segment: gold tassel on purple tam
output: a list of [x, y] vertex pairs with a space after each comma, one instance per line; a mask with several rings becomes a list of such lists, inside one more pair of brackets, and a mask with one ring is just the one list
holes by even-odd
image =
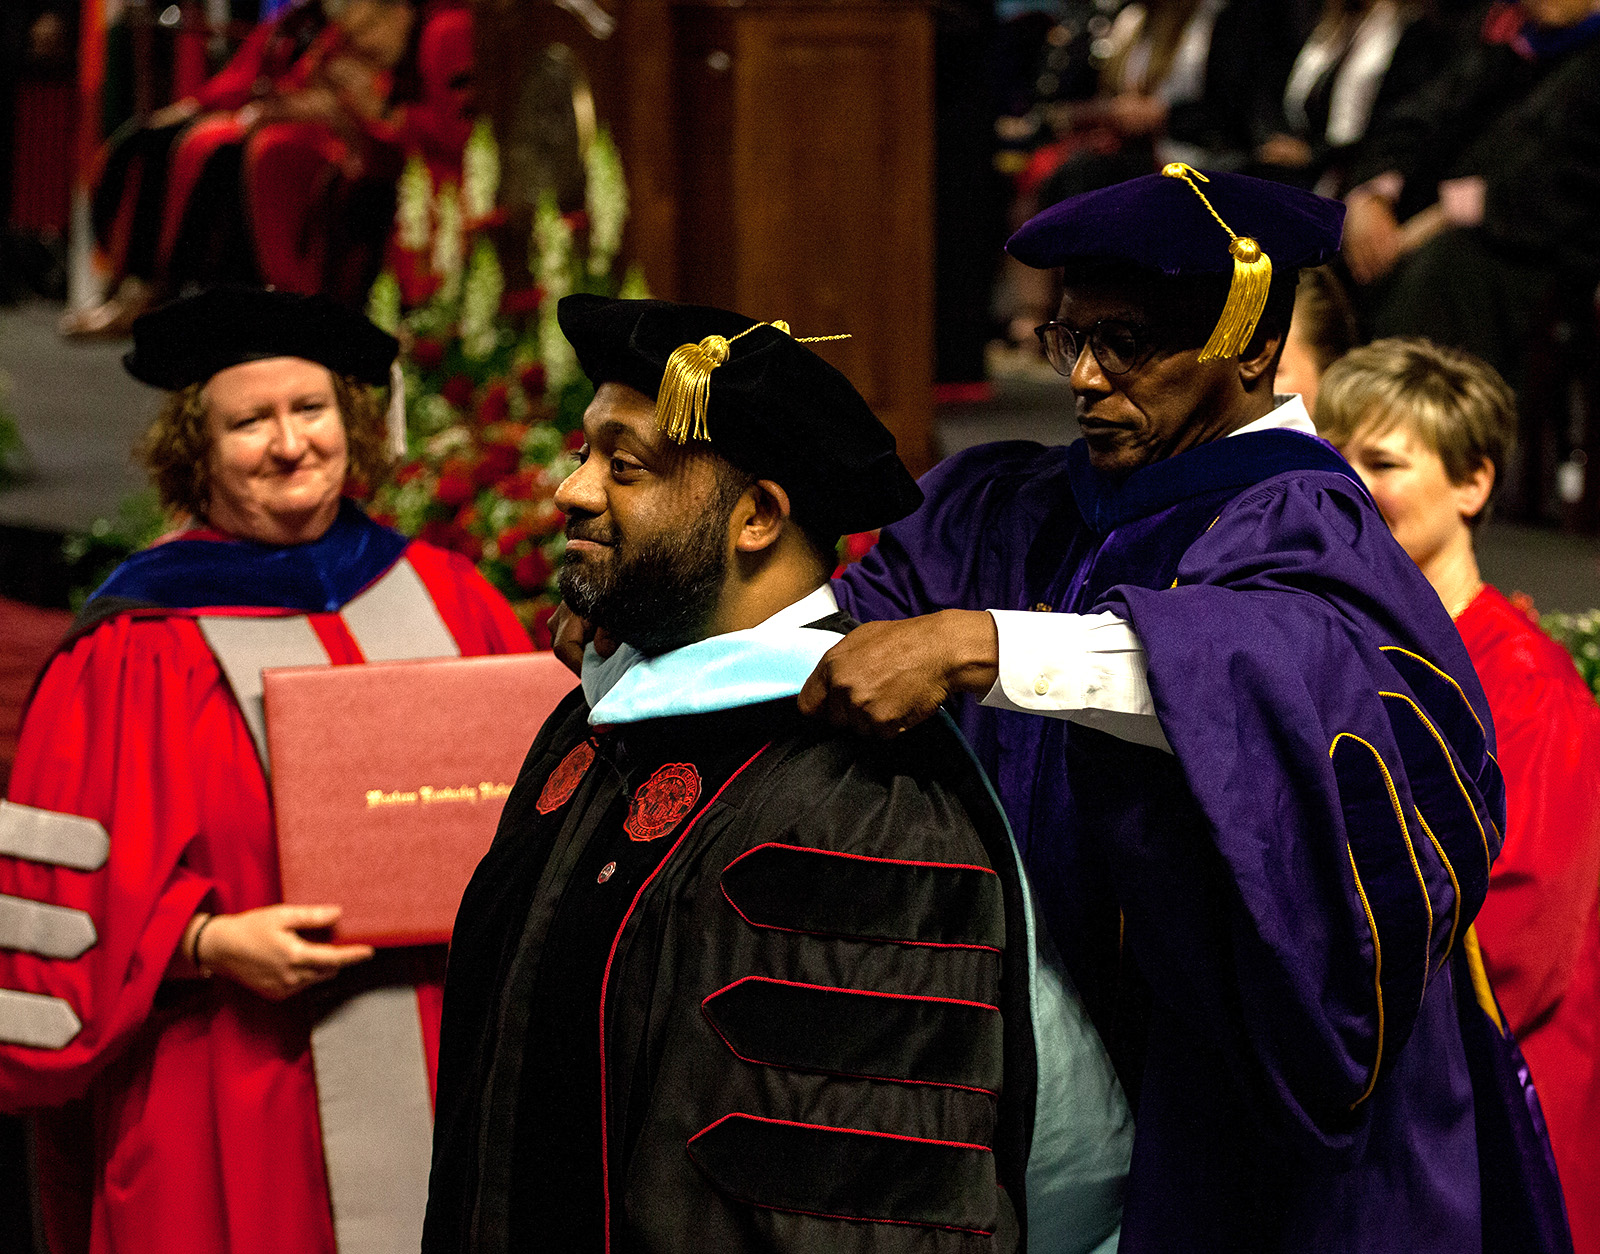
[[1172, 162], [1160, 171], [1164, 176], [1182, 179], [1189, 184], [1209, 212], [1231, 239], [1229, 251], [1234, 263], [1233, 275], [1228, 296], [1220, 318], [1198, 359], [1203, 362], [1237, 356], [1248, 346], [1264, 309], [1271, 284], [1272, 264], [1255, 239], [1237, 235], [1221, 218], [1196, 181], [1209, 181], [1204, 174], [1181, 162]]

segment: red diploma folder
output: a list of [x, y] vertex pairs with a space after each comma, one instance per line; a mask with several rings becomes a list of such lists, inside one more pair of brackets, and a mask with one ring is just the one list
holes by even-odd
[[326, 667], [267, 669], [262, 674], [283, 899], [296, 904], [339, 904], [344, 910], [334, 938], [390, 946], [447, 942], [466, 883], [491, 842], [506, 798], [541, 724], [577, 681], [550, 653]]

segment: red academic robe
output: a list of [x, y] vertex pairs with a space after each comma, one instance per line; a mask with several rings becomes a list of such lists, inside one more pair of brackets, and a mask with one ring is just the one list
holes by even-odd
[[[93, 921], [95, 941], [81, 956], [64, 960], [0, 947], [0, 988], [59, 998], [76, 1010], [82, 1029], [60, 1050], [0, 1045], [0, 1108], [42, 1108], [38, 1151], [46, 1230], [54, 1254], [332, 1254], [335, 1244], [309, 1039], [315, 997], [305, 994], [274, 1005], [224, 978], [163, 982], [186, 924], [197, 909], [234, 913], [281, 900], [268, 787], [247, 724], [191, 613], [158, 610], [126, 612], [103, 623], [57, 656], [45, 673], [26, 720], [9, 796], [14, 803], [97, 820], [110, 833], [109, 857], [91, 872], [0, 855], [0, 893], [83, 911]], [[414, 541], [405, 552], [463, 655], [527, 651], [531, 643], [509, 606], [465, 559]], [[339, 614], [308, 615], [334, 665], [364, 660]], [[437, 988], [418, 990], [430, 1080], [436, 1066], [439, 1004]]]
[[1576, 1254], [1600, 1254], [1600, 709], [1566, 653], [1492, 587], [1486, 587], [1455, 621], [1485, 690], [1494, 721], [1507, 797], [1506, 841], [1492, 871], [1487, 899], [1475, 923], [1491, 981], [1537, 1085], [1568, 1207]]
[[354, 180], [393, 181], [410, 153], [422, 155], [437, 185], [461, 180], [463, 151], [471, 134], [474, 114], [471, 88], [473, 21], [470, 9], [445, 8], [427, 17], [419, 41], [417, 66], [423, 93], [380, 117], [369, 117], [352, 107], [347, 118], [361, 135], [361, 143], [320, 122], [280, 122], [263, 126], [245, 140], [243, 186], [247, 197], [258, 266], [266, 282], [281, 289], [302, 292], [337, 289], [326, 254], [340, 242], [329, 216], [351, 212], [343, 197]]

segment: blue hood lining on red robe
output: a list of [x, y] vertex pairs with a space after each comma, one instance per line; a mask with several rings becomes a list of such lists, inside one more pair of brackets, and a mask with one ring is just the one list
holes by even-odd
[[243, 606], [289, 610], [303, 613], [336, 612], [395, 564], [409, 543], [404, 535], [370, 520], [354, 502], [345, 499], [332, 526], [318, 540], [302, 545], [275, 546], [247, 540], [174, 539], [131, 555], [91, 596], [89, 606], [103, 597], [177, 610], [217, 606]]
[[1358, 475], [1332, 445], [1316, 437], [1288, 429], [1277, 428], [1218, 439], [1139, 469], [1119, 481], [1096, 471], [1090, 463], [1087, 441], [1079, 439], [1068, 449], [1068, 471], [1075, 501], [1086, 523], [1102, 536], [1124, 525], [1204, 493], [1233, 489], [1240, 490], [1290, 471], [1328, 471], [1346, 476], [1366, 493]]

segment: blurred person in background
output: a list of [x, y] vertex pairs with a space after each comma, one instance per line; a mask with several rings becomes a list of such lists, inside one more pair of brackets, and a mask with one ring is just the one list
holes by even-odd
[[[397, 183], [408, 155], [422, 155], [437, 185], [447, 181], [459, 184], [463, 154], [476, 112], [472, 57], [473, 19], [469, 8], [446, 6], [413, 18], [408, 4], [379, 6], [387, 45], [374, 47], [367, 60], [395, 66], [376, 92], [352, 96], [342, 88], [335, 91], [336, 108], [326, 116], [284, 116], [257, 122], [243, 145], [238, 191], [243, 205], [235, 209], [249, 234], [258, 279], [280, 289], [307, 293], [320, 291], [358, 308], [378, 273], [394, 219]], [[363, 82], [366, 62], [346, 58], [346, 72]]]
[[[1207, 170], [1241, 170], [1265, 135], [1263, 102], [1280, 96], [1301, 34], [1294, 6], [1270, 0], [1151, 0], [1122, 6], [1105, 37], [1099, 92], [1093, 99], [1057, 105], [1048, 115], [1060, 139], [1038, 150], [1020, 178], [1012, 225], [1018, 226], [1043, 209], [1074, 196], [1155, 171], [1168, 162], [1179, 161]], [[1009, 257], [1003, 262], [1010, 342], [1036, 354], [1033, 327], [1050, 319], [1058, 294], [1051, 273], [1028, 269]]]
[[308, 53], [326, 39], [332, 21], [321, 0], [305, 0], [274, 19], [260, 23], [221, 70], [205, 82], [198, 92], [123, 125], [105, 144], [92, 195], [91, 212], [96, 242], [111, 265], [111, 296], [99, 306], [66, 315], [59, 328], [65, 336], [126, 335], [134, 319], [156, 302], [157, 261], [168, 204], [168, 185], [174, 151], [194, 123], [209, 115], [228, 115], [281, 88]]
[[1239, 169], [1258, 142], [1256, 111], [1262, 90], [1281, 89], [1296, 42], [1288, 7], [1259, 0], [1152, 0], [1123, 7], [1107, 36], [1110, 50], [1101, 74], [1101, 93], [1096, 100], [1074, 107], [1069, 116], [1075, 129], [1097, 132], [1086, 146], [1064, 163], [1040, 188], [1039, 208], [1089, 190], [1151, 172], [1172, 160], [1207, 169]]
[[260, 668], [528, 651], [531, 643], [512, 609], [467, 560], [375, 525], [345, 493], [385, 473], [384, 416], [375, 389], [388, 380], [397, 341], [326, 299], [241, 289], [214, 291], [159, 309], [135, 323], [129, 373], [174, 393], [149, 430], [144, 458], [165, 505], [190, 525], [127, 560], [92, 597], [40, 680], [23, 725], [8, 801], [0, 806], [0, 1110], [36, 1110], [36, 1169], [48, 1248], [94, 1254], [332, 1254], [353, 1215], [381, 1239], [410, 1206], [415, 1228], [360, 1249], [415, 1249], [420, 1238], [443, 969], [443, 948], [374, 953], [368, 946], [324, 943], [337, 903], [282, 903], [261, 716]]
[[1569, 282], [1575, 294], [1590, 295], [1600, 274], [1600, 0], [1525, 0], [1491, 6], [1476, 36], [1461, 47], [1441, 72], [1371, 128], [1351, 164], [1344, 252], [1364, 321], [1373, 337], [1419, 335], [1469, 352], [1493, 365], [1517, 391], [1524, 383], [1526, 352], [1539, 306]]
[[1297, 55], [1283, 92], [1276, 128], [1256, 152], [1260, 173], [1335, 196], [1343, 194], [1344, 165], [1372, 122], [1433, 77], [1443, 65], [1449, 45], [1447, 28], [1433, 16], [1424, 0], [1326, 0], [1319, 22]]
[[1331, 364], [1353, 348], [1360, 341], [1355, 314], [1342, 284], [1331, 266], [1326, 265], [1303, 269], [1297, 284], [1292, 317], [1279, 362], [1275, 385], [1278, 394], [1300, 394], [1308, 411], [1314, 409], [1320, 379]]
[[358, 305], [378, 268], [393, 208], [393, 186], [407, 150], [421, 150], [432, 159], [440, 145], [465, 144], [470, 98], [470, 17], [452, 4], [421, 6], [410, 0], [349, 0], [336, 8], [307, 0], [256, 30], [230, 62], [196, 94], [129, 125], [110, 142], [93, 200], [97, 239], [112, 261], [116, 288], [104, 305], [66, 315], [60, 327], [66, 336], [126, 335], [133, 319], [169, 295], [221, 282], [262, 283], [305, 293], [326, 290]]
[[70, 172], [60, 160], [60, 144], [69, 133], [77, 86], [74, 82], [77, 6], [72, 0], [14, 0], [0, 7], [0, 303], [8, 303], [34, 293], [54, 300], [65, 296], [65, 230], [69, 213]]
[[1319, 431], [1348, 456], [1405, 551], [1416, 561], [1455, 621], [1488, 697], [1508, 802], [1505, 838], [1476, 927], [1496, 995], [1534, 1075], [1563, 1186], [1577, 1254], [1600, 1254], [1600, 852], [1600, 710], [1566, 652], [1480, 575], [1472, 543], [1515, 443], [1516, 413], [1513, 395], [1494, 369], [1466, 354], [1418, 340], [1390, 339], [1356, 349], [1329, 369], [1314, 414]]

